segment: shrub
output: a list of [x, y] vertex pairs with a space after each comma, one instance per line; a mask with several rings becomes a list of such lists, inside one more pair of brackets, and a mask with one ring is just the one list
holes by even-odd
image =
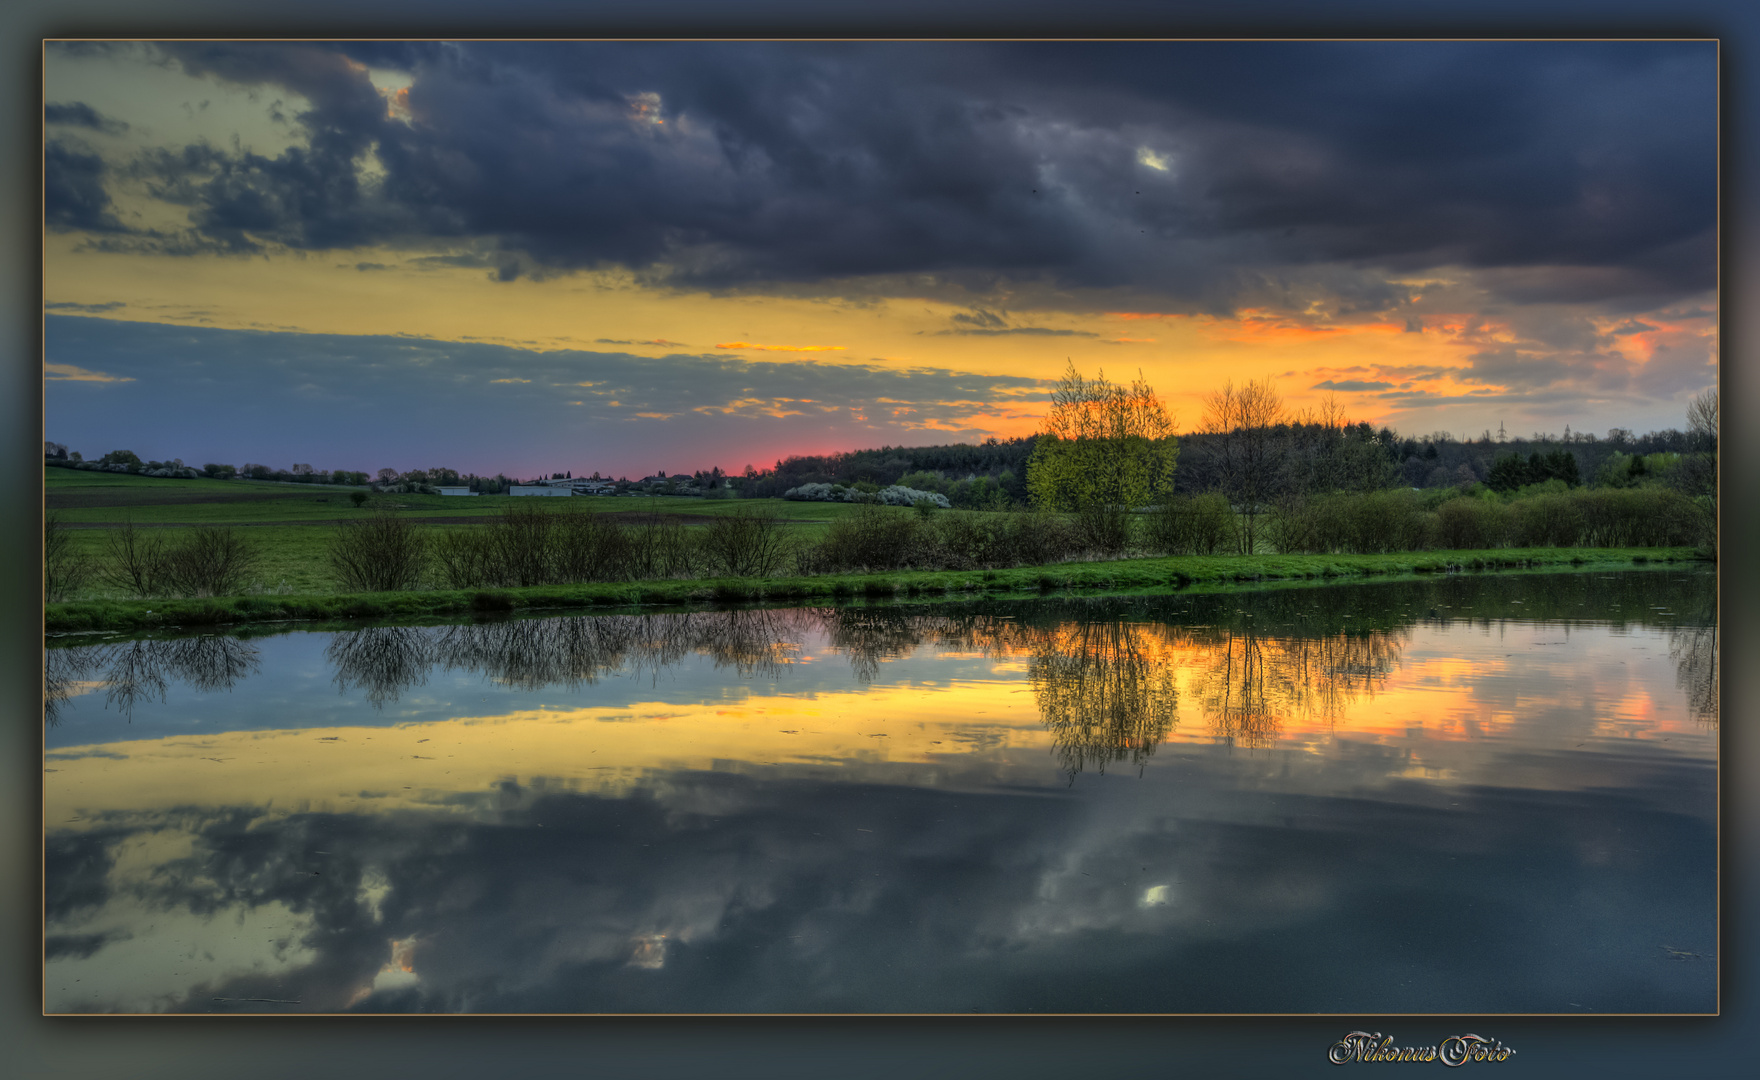
[[709, 571], [718, 576], [741, 577], [760, 577], [773, 575], [787, 562], [788, 548], [780, 523], [774, 518], [748, 508], [718, 517], [705, 528], [701, 543], [703, 560]]
[[561, 582], [600, 582], [625, 580], [629, 575], [630, 541], [622, 528], [590, 511], [572, 511], [559, 514], [554, 540], [555, 548], [552, 559], [555, 576]]
[[967, 511], [953, 511], [933, 516], [919, 533], [919, 550], [915, 557], [920, 564], [942, 569], [968, 570], [1015, 561], [1002, 550], [1004, 545], [994, 516]]
[[1704, 542], [1715, 530], [1714, 517], [1692, 499], [1673, 489], [1651, 487], [1647, 488], [1579, 490], [1573, 494], [1580, 520], [1580, 543], [1589, 546], [1682, 546]]
[[1360, 494], [1344, 494], [1292, 500], [1274, 507], [1268, 526], [1271, 540], [1280, 552], [1369, 554], [1417, 550], [1432, 546], [1436, 536], [1436, 516], [1425, 512], [1418, 496], [1408, 491], [1379, 491]]
[[349, 591], [395, 591], [415, 588], [424, 576], [428, 559], [427, 535], [412, 521], [387, 512], [378, 512], [368, 519], [339, 525], [333, 537], [327, 554], [338, 582]]
[[93, 574], [93, 565], [87, 557], [74, 551], [70, 530], [58, 513], [50, 512], [45, 516], [44, 535], [44, 592], [46, 600], [62, 600], [78, 591]]
[[1000, 515], [998, 555], [1005, 565], [1042, 565], [1064, 560], [1077, 554], [1081, 548], [1081, 538], [1072, 524], [1061, 515], [1039, 508], [1022, 508]]
[[797, 563], [802, 573], [889, 570], [909, 565], [919, 556], [920, 536], [925, 526], [919, 516], [876, 505], [864, 505], [847, 515], [832, 522], [821, 540], [797, 554]]
[[366, 492], [358, 491], [350, 493], [350, 500], [357, 509], [366, 503], [368, 496]]
[[1510, 505], [1510, 542], [1517, 547], [1575, 546], [1582, 531], [1583, 517], [1578, 501], [1558, 492], [1517, 500]]
[[1231, 550], [1239, 545], [1238, 521], [1226, 497], [1215, 492], [1194, 497], [1170, 496], [1148, 517], [1146, 543], [1152, 551], [1170, 555], [1212, 555], [1221, 550]]
[[448, 530], [436, 537], [432, 546], [433, 562], [437, 578], [453, 589], [475, 588], [490, 583], [492, 579], [491, 537], [485, 529]]
[[517, 500], [488, 526], [488, 568], [491, 579], [498, 584], [520, 587], [548, 584], [553, 578], [551, 538], [555, 515], [537, 506]]
[[1345, 533], [1345, 549], [1355, 553], [1368, 554], [1421, 550], [1433, 546], [1435, 531], [1434, 516], [1424, 512], [1417, 497], [1411, 491], [1377, 491], [1355, 496], [1337, 496]]
[[1084, 502], [1075, 512], [1073, 520], [1084, 548], [1105, 555], [1118, 555], [1123, 553], [1129, 545], [1132, 537], [1131, 514], [1126, 506], [1095, 501]]
[[1506, 506], [1494, 501], [1470, 497], [1459, 497], [1444, 502], [1436, 509], [1438, 545], [1446, 549], [1476, 549], [1502, 546], [1509, 528], [1509, 514]]
[[629, 560], [630, 576], [638, 580], [694, 577], [701, 561], [694, 538], [676, 517], [655, 513], [636, 525], [626, 527], [630, 548]]
[[238, 593], [246, 580], [256, 569], [260, 561], [260, 548], [231, 527], [197, 527], [182, 543], [170, 547], [165, 557], [165, 581], [170, 591], [187, 596], [220, 596]]
[[136, 597], [143, 598], [161, 593], [166, 586], [167, 550], [163, 535], [157, 532], [136, 529], [131, 520], [108, 533], [106, 540], [108, 559], [97, 574], [104, 584]]

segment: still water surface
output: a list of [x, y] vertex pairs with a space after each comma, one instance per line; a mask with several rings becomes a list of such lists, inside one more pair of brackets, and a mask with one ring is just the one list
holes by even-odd
[[126, 641], [63, 637], [46, 650], [44, 996], [47, 1011], [744, 1012], [1703, 1012], [1716, 1010], [1717, 685], [1714, 575], [1661, 569], [1614, 574], [1477, 577], [1224, 595], [609, 615]]

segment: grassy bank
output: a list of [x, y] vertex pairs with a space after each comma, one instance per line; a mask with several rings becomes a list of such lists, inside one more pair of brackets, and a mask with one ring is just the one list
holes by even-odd
[[359, 594], [304, 594], [149, 600], [79, 600], [45, 605], [45, 631], [52, 633], [98, 630], [121, 631], [301, 620], [412, 619], [546, 609], [777, 602], [835, 602], [856, 599], [931, 599], [989, 593], [1132, 592], [1173, 589], [1249, 588], [1403, 575], [1524, 570], [1608, 570], [1694, 561], [1692, 548], [1501, 548], [1366, 555], [1252, 555], [1163, 557], [978, 571], [905, 571], [877, 574], [836, 574], [807, 577], [698, 579], [581, 584], [486, 590], [432, 590]]

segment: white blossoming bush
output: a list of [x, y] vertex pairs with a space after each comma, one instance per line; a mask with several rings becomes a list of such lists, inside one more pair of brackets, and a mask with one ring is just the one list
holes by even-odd
[[885, 505], [910, 507], [925, 499], [940, 508], [949, 509], [952, 505], [944, 495], [897, 485], [889, 486], [872, 495], [866, 495], [854, 489], [823, 483], [810, 483], [786, 490], [783, 499], [806, 501], [874, 502]]
[[895, 485], [882, 489], [878, 494], [879, 500], [886, 505], [911, 507], [923, 500], [928, 500], [940, 509], [951, 509], [951, 504], [947, 497], [938, 493], [928, 492], [899, 485]]

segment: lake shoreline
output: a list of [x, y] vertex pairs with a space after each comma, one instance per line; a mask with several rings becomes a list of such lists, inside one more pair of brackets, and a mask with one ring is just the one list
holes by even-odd
[[990, 595], [1116, 595], [1253, 590], [1322, 585], [1365, 580], [1419, 579], [1455, 573], [1490, 574], [1656, 568], [1710, 562], [1691, 548], [1547, 548], [1412, 552], [1377, 555], [1281, 555], [1179, 556], [970, 571], [901, 571], [807, 577], [662, 580], [517, 588], [305, 595], [69, 601], [44, 605], [45, 635], [99, 631], [134, 632], [272, 623], [395, 621], [519, 613], [666, 607], [696, 609], [743, 605], [873, 600], [933, 602]]

